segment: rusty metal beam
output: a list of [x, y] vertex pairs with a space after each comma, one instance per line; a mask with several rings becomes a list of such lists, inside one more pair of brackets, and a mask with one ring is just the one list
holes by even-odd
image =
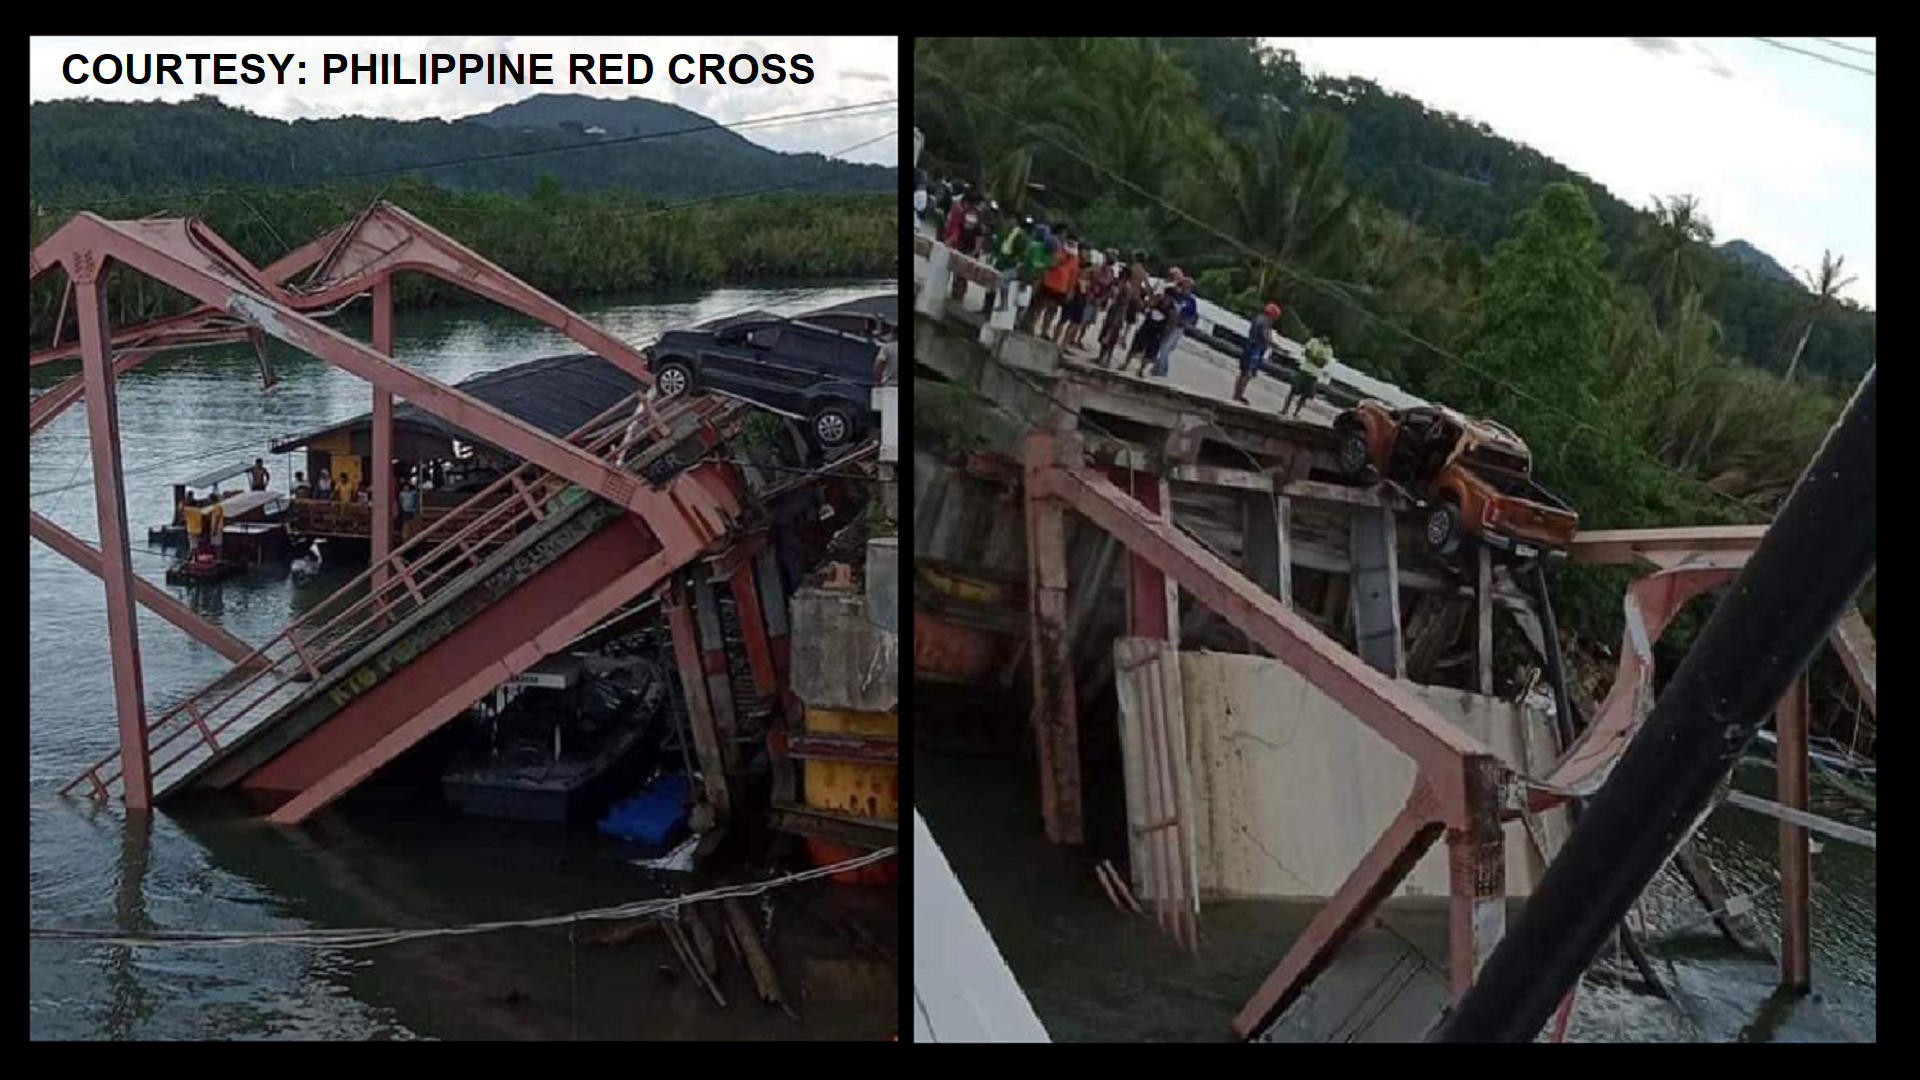
[[[1808, 830], [1802, 825], [1783, 820], [1779, 822], [1780, 868], [1779, 872], [1782, 902], [1780, 972], [1780, 985], [1795, 992], [1805, 992], [1811, 985], [1811, 861]], [[1794, 681], [1775, 710], [1777, 734], [1776, 765], [1778, 802], [1785, 807], [1804, 812], [1809, 806], [1809, 694], [1805, 674]]]
[[[1116, 537], [1133, 552], [1141, 555], [1277, 658], [1283, 660], [1411, 758], [1432, 780], [1448, 812], [1448, 825], [1466, 828], [1465, 793], [1455, 766], [1463, 757], [1491, 755], [1486, 747], [1444, 719], [1384, 675], [1380, 674], [1181, 532], [1143, 513], [1138, 504], [1105, 478], [1083, 467], [1030, 468], [1027, 497], [1059, 499]], [[1035, 453], [1034, 441], [1047, 436], [1029, 436], [1029, 454]], [[1042, 460], [1052, 460], [1049, 452], [1041, 451]]]
[[1593, 722], [1579, 736], [1545, 780], [1529, 794], [1530, 805], [1537, 810], [1555, 805], [1568, 794], [1591, 795], [1598, 791], [1653, 709], [1652, 646], [1686, 603], [1700, 593], [1732, 580], [1737, 573], [1726, 568], [1663, 570], [1630, 583], [1625, 600], [1626, 624], [1613, 683]]
[[1467, 827], [1448, 829], [1450, 981], [1453, 1002], [1465, 996], [1505, 930], [1504, 834], [1500, 818], [1500, 799], [1504, 768], [1498, 760], [1488, 755], [1463, 762], [1467, 809]]
[[1418, 781], [1403, 808], [1326, 905], [1321, 908], [1275, 970], [1265, 980], [1232, 1021], [1233, 1032], [1242, 1039], [1253, 1037], [1278, 1019], [1305, 988], [1331, 961], [1335, 953], [1392, 893], [1445, 830], [1436, 818], [1440, 811], [1439, 799]]
[[693, 556], [684, 549], [666, 548], [610, 582], [595, 595], [543, 629], [501, 661], [493, 663], [418, 713], [276, 810], [267, 820], [278, 825], [298, 825], [339, 798], [371, 775], [507, 681], [525, 673], [642, 594], [657, 587]]
[[110, 331], [101, 284], [107, 270], [102, 261], [90, 256], [76, 259], [68, 270], [77, 290], [85, 385], [94, 405], [88, 412], [96, 508], [101, 541], [101, 577], [105, 587], [108, 626], [127, 806], [134, 813], [146, 813], [152, 806], [153, 791], [135, 597], [137, 580], [132, 569], [121, 457], [118, 442], [118, 404], [110, 358]]
[[1660, 552], [1752, 551], [1768, 528], [1762, 525], [1706, 526], [1660, 529], [1599, 530], [1579, 532], [1568, 547], [1569, 560], [1578, 563], [1621, 565], [1645, 561], [1650, 554]]
[[33, 255], [36, 260], [85, 261], [114, 259], [237, 316], [268, 333], [354, 374], [530, 462], [566, 478], [623, 507], [639, 512], [670, 548], [693, 539], [703, 546], [721, 535], [729, 523], [712, 498], [694, 485], [676, 483], [672, 493], [657, 492], [600, 459], [453, 388], [408, 371], [376, 352], [274, 300], [254, 292], [245, 267], [235, 268], [205, 247], [206, 238], [176, 222], [113, 223], [83, 212], [42, 243]]
[[[245, 660], [253, 654], [254, 648], [223, 629], [204, 620], [171, 595], [136, 576], [134, 580], [135, 597], [138, 602], [235, 664]], [[103, 563], [100, 551], [30, 508], [30, 535], [96, 577], [103, 577]]]
[[355, 222], [350, 234], [340, 239], [320, 269], [323, 277], [299, 296], [302, 306], [324, 306], [368, 288], [370, 283], [403, 271], [425, 272], [530, 316], [554, 328], [651, 388], [654, 379], [640, 350], [610, 334], [457, 241], [395, 205], [382, 201]]
[[698, 757], [702, 771], [707, 804], [714, 808], [723, 824], [730, 817], [732, 801], [722, 739], [709, 693], [693, 597], [685, 581], [676, 580], [667, 590], [665, 607], [669, 620], [676, 660]]
[[1079, 442], [1072, 435], [1034, 434], [1027, 443], [1025, 499], [1029, 577], [1029, 637], [1034, 688], [1032, 718], [1038, 751], [1043, 817], [1047, 838], [1054, 843], [1079, 844], [1083, 837], [1076, 692], [1069, 623], [1064, 508], [1045, 497], [1038, 480], [1053, 468], [1062, 444], [1074, 448]]
[[[377, 591], [386, 583], [386, 562], [391, 552], [396, 500], [394, 469], [393, 394], [376, 386], [373, 391], [372, 424], [372, 468], [362, 484], [372, 487], [372, 545], [371, 560], [374, 567], [373, 586]], [[372, 347], [375, 352], [390, 359], [393, 355], [394, 337], [392, 282], [390, 277], [383, 276], [374, 282], [372, 300]]]

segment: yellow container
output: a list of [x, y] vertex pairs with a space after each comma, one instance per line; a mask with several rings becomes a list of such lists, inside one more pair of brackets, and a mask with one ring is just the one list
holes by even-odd
[[961, 601], [993, 605], [1008, 603], [1010, 590], [1004, 585], [948, 573], [923, 565], [916, 570], [923, 580], [939, 592]]
[[[805, 763], [805, 786], [809, 808], [868, 819], [898, 822], [898, 765], [875, 765], [845, 762], [809, 761]], [[851, 735], [898, 740], [898, 715], [893, 713], [871, 713], [809, 708], [806, 713], [806, 729], [810, 735]]]

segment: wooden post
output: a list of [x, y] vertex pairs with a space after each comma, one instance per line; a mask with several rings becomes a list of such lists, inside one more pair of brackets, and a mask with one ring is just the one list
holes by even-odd
[[[1783, 821], [1779, 824], [1782, 905], [1781, 986], [1801, 993], [1809, 989], [1811, 980], [1810, 911], [1811, 872], [1808, 830], [1803, 826]], [[1801, 811], [1807, 810], [1809, 791], [1808, 725], [1809, 697], [1804, 673], [1794, 681], [1776, 709], [1778, 801], [1783, 805]]]

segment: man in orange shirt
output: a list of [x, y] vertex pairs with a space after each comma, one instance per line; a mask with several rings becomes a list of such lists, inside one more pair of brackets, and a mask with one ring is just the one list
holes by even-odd
[[1062, 228], [1060, 250], [1055, 254], [1052, 268], [1043, 276], [1037, 304], [1044, 304], [1039, 334], [1043, 338], [1051, 338], [1053, 321], [1079, 276], [1080, 260], [1075, 235]]

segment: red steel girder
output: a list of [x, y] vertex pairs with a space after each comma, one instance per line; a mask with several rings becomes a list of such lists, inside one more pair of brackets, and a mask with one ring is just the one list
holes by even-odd
[[898, 740], [873, 739], [857, 736], [835, 735], [807, 735], [790, 737], [789, 742], [791, 757], [803, 760], [837, 761], [863, 764], [898, 765]]
[[[1504, 854], [1499, 812], [1514, 776], [1486, 746], [1447, 722], [1398, 685], [1325, 636], [1273, 596], [1084, 463], [1078, 438], [1037, 432], [1027, 437], [1026, 466], [1031, 588], [1036, 609], [1035, 667], [1045, 660], [1039, 632], [1046, 628], [1045, 612], [1037, 609], [1053, 592], [1064, 597], [1063, 555], [1044, 562], [1048, 549], [1064, 552], [1056, 534], [1052, 544], [1030, 531], [1070, 506], [1280, 659], [1415, 761], [1415, 791], [1402, 811], [1235, 1020], [1234, 1028], [1244, 1039], [1273, 1021], [1330, 959], [1341, 943], [1390, 895], [1433, 841], [1444, 833], [1449, 843], [1451, 982], [1456, 1000], [1470, 984], [1504, 927]], [[1037, 692], [1049, 684], [1037, 678], [1036, 709], [1056, 706]], [[1058, 534], [1057, 515], [1049, 528]]]
[[349, 372], [487, 441], [641, 515], [671, 544], [693, 540], [703, 547], [725, 533], [731, 517], [704, 486], [675, 483], [670, 494], [653, 491], [624, 472], [565, 442], [455, 389], [405, 369], [371, 349], [256, 291], [257, 271], [234, 266], [232, 258], [207, 242], [207, 234], [182, 221], [111, 222], [83, 212], [43, 242], [35, 253], [35, 259], [90, 266], [111, 259], [125, 263]]
[[[138, 602], [232, 662], [241, 663], [254, 653], [253, 647], [219, 627], [205, 621], [170, 594], [136, 577], [134, 585]], [[103, 576], [102, 559], [99, 550], [30, 509], [30, 535], [96, 577]]]
[[[486, 612], [429, 653], [425, 665], [456, 664], [461, 651], [509, 649], [430, 701], [393, 708], [371, 694], [353, 705], [375, 714], [407, 716], [406, 720], [329, 771], [319, 781], [303, 783], [298, 793], [268, 817], [274, 824], [291, 825], [302, 822], [480, 700], [503, 683], [526, 672], [640, 596], [662, 584], [677, 569], [698, 555], [698, 551], [668, 546], [611, 579], [583, 601], [571, 604], [559, 617], [528, 622], [508, 603], [494, 619], [503, 620], [501, 629], [482, 624], [489, 616]], [[586, 563], [622, 539], [604, 532], [561, 559], [561, 563]], [[501, 632], [515, 621], [538, 631], [501, 640]], [[389, 680], [394, 694], [409, 695], [405, 674]], [[548, 589], [541, 576], [555, 572], [549, 567], [520, 588]], [[326, 726], [313, 739], [326, 752]], [[445, 649], [446, 660], [431, 659]], [[581, 571], [566, 565], [560, 573]], [[349, 745], [360, 746], [360, 740], [349, 738]], [[271, 782], [264, 769], [260, 781]]]
[[1034, 468], [1035, 459], [1058, 460], [1052, 435], [1029, 435], [1029, 498], [1056, 499], [1080, 513], [1156, 566], [1272, 655], [1283, 660], [1415, 761], [1430, 779], [1447, 810], [1449, 827], [1466, 828], [1463, 781], [1457, 772], [1458, 762], [1467, 757], [1491, 756], [1491, 751], [1315, 628], [1303, 618], [1186, 535], [1156, 517], [1147, 516], [1141, 506], [1099, 473], [1076, 463]]

